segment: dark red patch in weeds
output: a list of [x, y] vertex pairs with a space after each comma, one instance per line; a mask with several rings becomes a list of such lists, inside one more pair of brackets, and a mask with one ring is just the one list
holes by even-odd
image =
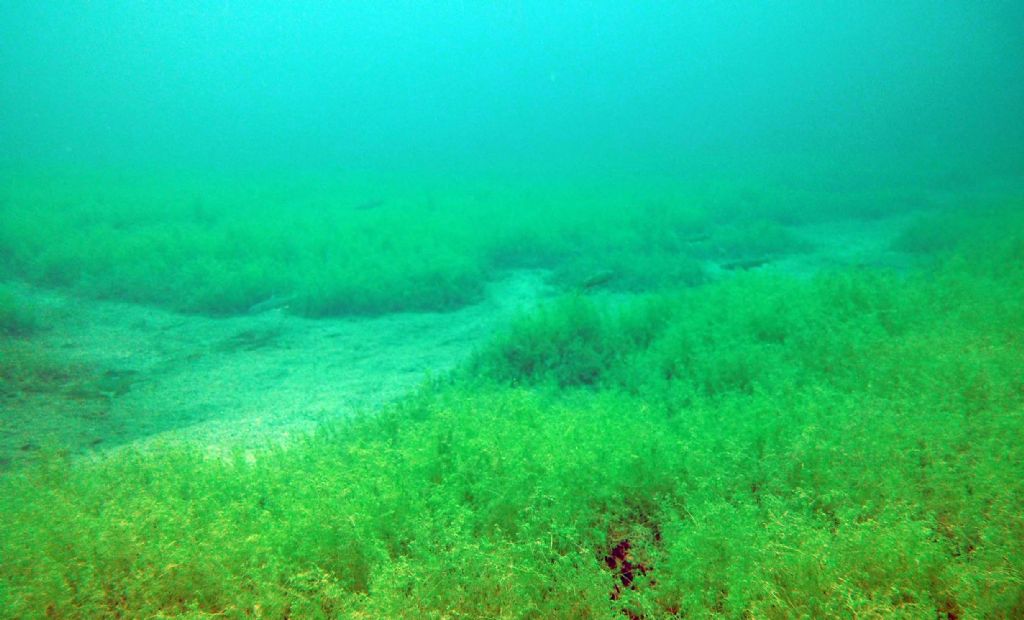
[[[618, 543], [604, 559], [607, 566], [618, 578], [611, 594], [611, 600], [618, 600], [624, 589], [637, 590], [635, 580], [640, 576], [646, 576], [650, 570], [650, 567], [641, 562], [635, 561], [630, 552], [631, 544], [627, 538]], [[632, 616], [632, 612], [624, 611], [627, 615]]]
[[[620, 613], [631, 620], [641, 620], [647, 617], [643, 613], [627, 602], [633, 597], [625, 594], [627, 590], [633, 590], [641, 598], [664, 607], [666, 603], [658, 600], [653, 590], [658, 584], [651, 576], [653, 569], [652, 554], [662, 547], [663, 535], [659, 524], [648, 517], [646, 511], [640, 507], [629, 511], [630, 518], [609, 530], [605, 539], [611, 546], [604, 554], [598, 555], [613, 576], [613, 586], [609, 596], [612, 601], [620, 601]], [[677, 607], [673, 609], [664, 609], [671, 615], [676, 615], [678, 611]]]
[[959, 620], [962, 616], [962, 612], [958, 604], [954, 601], [950, 599], [947, 599], [938, 607], [936, 616], [938, 620]]

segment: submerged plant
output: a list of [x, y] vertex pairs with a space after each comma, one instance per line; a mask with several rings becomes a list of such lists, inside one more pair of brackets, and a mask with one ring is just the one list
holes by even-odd
[[[169, 445], [74, 462], [57, 454], [0, 475], [0, 617], [643, 617], [1018, 617], [1024, 614], [1024, 548], [1019, 509], [1024, 490], [1024, 463], [1018, 438], [1024, 428], [1024, 278], [1018, 238], [971, 246], [927, 272], [900, 275], [866, 270], [834, 271], [807, 282], [762, 272], [621, 304], [572, 295], [514, 321], [461, 370], [379, 410], [354, 416], [285, 445], [212, 457], [199, 448]], [[132, 377], [115, 375], [110, 381], [131, 388]]]

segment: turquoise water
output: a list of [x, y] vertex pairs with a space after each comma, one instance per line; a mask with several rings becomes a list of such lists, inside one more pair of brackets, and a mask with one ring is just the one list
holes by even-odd
[[1024, 378], [1024, 4], [1017, 2], [270, 2], [4, 2], [0, 18], [0, 618], [1024, 618]]
[[1020, 169], [1022, 84], [1021, 9], [1015, 2], [945, 3], [909, 1], [896, 3], [798, 2], [732, 3], [450, 3], [378, 2], [277, 4], [225, 2], [7, 3], [0, 18], [3, 158], [9, 164], [31, 163], [230, 170], [269, 167], [332, 172], [358, 170], [404, 174], [528, 176], [633, 174], [661, 178], [731, 170], [858, 182], [854, 174], [982, 175]]

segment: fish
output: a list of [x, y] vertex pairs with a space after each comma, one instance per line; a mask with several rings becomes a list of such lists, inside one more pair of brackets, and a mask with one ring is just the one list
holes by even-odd
[[260, 314], [275, 310], [286, 310], [297, 297], [294, 293], [290, 295], [282, 296], [274, 295], [249, 307], [247, 314]]

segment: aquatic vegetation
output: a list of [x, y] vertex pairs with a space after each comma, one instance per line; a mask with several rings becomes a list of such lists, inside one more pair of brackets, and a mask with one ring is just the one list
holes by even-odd
[[68, 364], [64, 363], [54, 353], [40, 350], [33, 344], [32, 337], [44, 326], [40, 310], [25, 300], [16, 287], [0, 284], [0, 397], [11, 398], [23, 392], [44, 392], [54, 390], [72, 374]]
[[[241, 313], [274, 295], [296, 297], [289, 310], [313, 316], [447, 308], [477, 299], [484, 283], [471, 230], [455, 222], [452, 215], [438, 215], [419, 207], [408, 207], [408, 216], [383, 209], [367, 211], [336, 209], [334, 203], [350, 198], [342, 187], [322, 196], [315, 187], [290, 196], [271, 182], [204, 185], [173, 177], [134, 182], [73, 178], [59, 184], [27, 177], [7, 198], [4, 217], [17, 224], [0, 234], [0, 251], [11, 258], [5, 263], [6, 275], [46, 286], [68, 287], [81, 295], [149, 303], [180, 311], [220, 315]], [[281, 226], [279, 209], [291, 208], [287, 227]], [[89, 199], [97, 186], [109, 188], [102, 198]], [[207, 195], [198, 208], [193, 190]]]
[[1024, 122], [1024, 2], [610, 2], [6, 2], [0, 13], [0, 618], [556, 619], [1024, 618]]
[[33, 308], [23, 300], [13, 288], [7, 285], [0, 284], [0, 337], [19, 337], [28, 335], [40, 327], [40, 318], [37, 310]]
[[757, 221], [718, 227], [711, 232], [706, 240], [694, 244], [690, 251], [696, 256], [725, 261], [757, 259], [770, 259], [810, 250], [809, 244], [781, 225], [767, 220]]
[[692, 286], [703, 282], [706, 278], [702, 264], [687, 253], [678, 253], [640, 250], [643, 244], [639, 243], [625, 249], [596, 249], [588, 254], [569, 258], [560, 262], [554, 271], [551, 281], [563, 289], [580, 292], [607, 290], [618, 292], [646, 292]]
[[[705, 281], [704, 263], [710, 260], [737, 271], [810, 248], [782, 224], [777, 209], [752, 198], [719, 212], [713, 210], [723, 198], [683, 186], [646, 188], [629, 185], [597, 194], [554, 187], [480, 195], [472, 188], [450, 188], [445, 202], [435, 200], [428, 188], [398, 187], [384, 200], [377, 189], [349, 180], [286, 182], [280, 179], [196, 180], [169, 174], [142, 179], [23, 174], [2, 195], [5, 226], [0, 235], [3, 276], [50, 287], [62, 287], [81, 295], [146, 303], [178, 311], [214, 315], [242, 314], [269, 298], [290, 298], [287, 311], [312, 317], [448, 309], [479, 301], [487, 282], [510, 268], [544, 268], [553, 271], [551, 282], [568, 291], [644, 292], [691, 286]], [[371, 209], [341, 208], [357, 204], [371, 191], [381, 206]], [[281, 226], [280, 210], [288, 209], [288, 226]]]
[[612, 331], [608, 320], [592, 301], [580, 296], [569, 296], [550, 308], [541, 310], [535, 315], [522, 317], [511, 326], [508, 333], [496, 339], [487, 350], [478, 355], [473, 364], [473, 371], [485, 373], [495, 378], [512, 382], [538, 383], [551, 381], [560, 386], [590, 385], [596, 383], [607, 368], [614, 353], [615, 342], [610, 338]]
[[41, 351], [29, 341], [5, 339], [0, 340], [0, 396], [12, 398], [23, 392], [48, 393], [59, 392], [67, 381], [81, 372], [49, 352]]
[[1024, 216], [1021, 211], [1022, 200], [1018, 198], [1014, 200], [1009, 200], [998, 206], [984, 203], [976, 205], [969, 211], [959, 209], [935, 213], [919, 218], [905, 228], [893, 242], [894, 249], [920, 255], [946, 255], [966, 244], [973, 244], [997, 242], [1009, 231], [1018, 230], [1024, 226]]
[[1, 478], [0, 589], [9, 616], [167, 615], [568, 617], [789, 616], [830, 617], [860, 615], [1015, 617], [1024, 612], [1020, 501], [1024, 493], [1024, 462], [1014, 438], [1024, 429], [1023, 268], [1006, 268], [1019, 246], [1011, 239], [979, 253], [966, 252], [927, 275], [850, 271], [801, 282], [761, 273], [618, 306], [571, 296], [515, 323], [463, 371], [434, 382], [383, 411], [339, 423], [292, 445], [217, 458], [173, 446], [72, 464], [57, 455]]

